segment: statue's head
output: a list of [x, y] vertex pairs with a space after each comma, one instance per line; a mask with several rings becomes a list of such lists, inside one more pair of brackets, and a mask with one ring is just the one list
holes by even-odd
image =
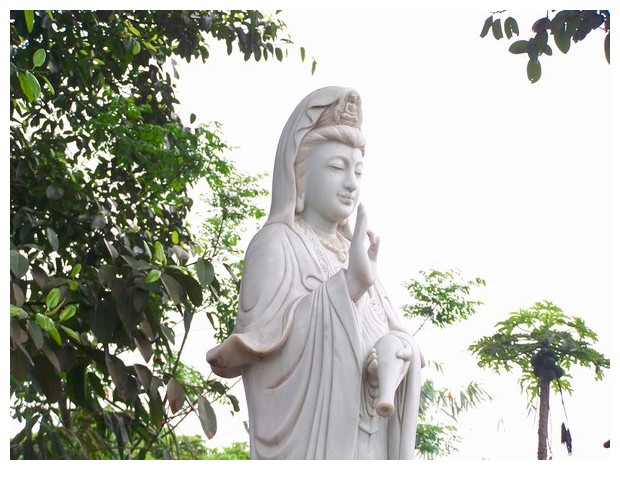
[[[363, 167], [361, 160], [365, 151], [365, 140], [360, 128], [362, 117], [360, 97], [355, 91], [351, 91], [325, 109], [313, 127], [305, 135], [301, 141], [294, 164], [296, 191], [296, 199], [295, 214], [301, 214], [309, 201], [324, 203], [329, 200], [326, 189], [330, 188], [330, 183], [339, 181], [341, 185], [333, 185], [331, 188], [342, 190], [343, 207], [338, 215], [343, 217], [338, 220], [345, 220], [356, 206], [359, 195], [359, 184]], [[314, 192], [305, 191], [311, 185]], [[314, 178], [308, 178], [309, 169]], [[340, 175], [340, 180], [334, 176]], [[347, 201], [350, 196], [351, 202]]]
[[[325, 150], [333, 151], [335, 148], [348, 149], [361, 159], [364, 153], [365, 141], [360, 129], [362, 118], [361, 101], [358, 93], [354, 89], [338, 86], [331, 86], [316, 90], [307, 95], [296, 107], [289, 118], [282, 132], [276, 153], [274, 168], [271, 209], [267, 223], [281, 222], [292, 225], [295, 215], [304, 212], [310, 199], [305, 191], [308, 181], [309, 166], [317, 159], [324, 159]], [[344, 219], [339, 225], [341, 232], [350, 237], [350, 231]]]

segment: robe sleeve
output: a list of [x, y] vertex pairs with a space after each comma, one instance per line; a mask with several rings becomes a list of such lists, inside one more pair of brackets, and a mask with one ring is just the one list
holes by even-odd
[[[279, 351], [286, 340], [291, 327], [290, 320], [294, 317], [289, 313], [296, 309], [304, 297], [317, 285], [324, 282], [319, 273], [310, 273], [316, 266], [299, 264], [311, 257], [297, 254], [294, 250], [294, 232], [282, 224], [270, 224], [259, 231], [250, 244], [246, 254], [240, 292], [238, 316], [234, 331], [227, 340], [207, 353], [207, 360], [216, 374], [228, 378], [241, 375], [243, 366]], [[331, 290], [339, 292], [339, 298], [348, 298], [344, 277], [341, 273], [327, 280]], [[341, 315], [345, 318], [354, 318], [351, 306], [338, 301], [339, 309], [347, 309]]]

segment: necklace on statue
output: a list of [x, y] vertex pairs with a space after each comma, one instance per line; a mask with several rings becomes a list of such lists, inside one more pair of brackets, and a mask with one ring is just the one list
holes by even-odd
[[324, 238], [316, 232], [301, 218], [297, 218], [296, 222], [302, 229], [306, 235], [315, 245], [315, 249], [320, 248], [318, 244], [322, 246], [324, 250], [328, 250], [334, 253], [340, 263], [346, 262], [348, 255], [348, 247], [345, 241], [344, 241], [337, 232], [335, 238], [336, 243], [335, 243]]
[[347, 247], [337, 235], [335, 238], [339, 245], [337, 245], [325, 239], [318, 234], [316, 235], [323, 247], [332, 252], [336, 254], [337, 257], [340, 262], [345, 262], [347, 258]]

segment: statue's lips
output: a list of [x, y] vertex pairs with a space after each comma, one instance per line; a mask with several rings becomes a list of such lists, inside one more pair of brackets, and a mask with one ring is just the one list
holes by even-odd
[[338, 194], [337, 196], [339, 197], [342, 202], [348, 205], [350, 205], [353, 203], [354, 199], [352, 196], [348, 195]]

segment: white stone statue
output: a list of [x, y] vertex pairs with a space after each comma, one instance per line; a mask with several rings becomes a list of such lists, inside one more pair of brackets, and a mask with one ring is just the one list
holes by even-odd
[[[413, 459], [423, 359], [413, 338], [403, 328], [375, 274], [379, 240], [368, 228], [363, 204], [358, 206], [365, 140], [360, 130], [362, 115], [360, 97], [354, 90], [331, 86], [312, 92], [295, 108], [282, 133], [275, 159], [271, 210], [265, 226], [255, 235], [247, 250], [241, 286], [238, 317], [234, 332], [227, 340], [206, 354], [214, 373], [227, 378], [242, 375], [248, 405], [251, 455], [252, 459]], [[355, 213], [357, 218], [352, 234], [348, 218]]]

